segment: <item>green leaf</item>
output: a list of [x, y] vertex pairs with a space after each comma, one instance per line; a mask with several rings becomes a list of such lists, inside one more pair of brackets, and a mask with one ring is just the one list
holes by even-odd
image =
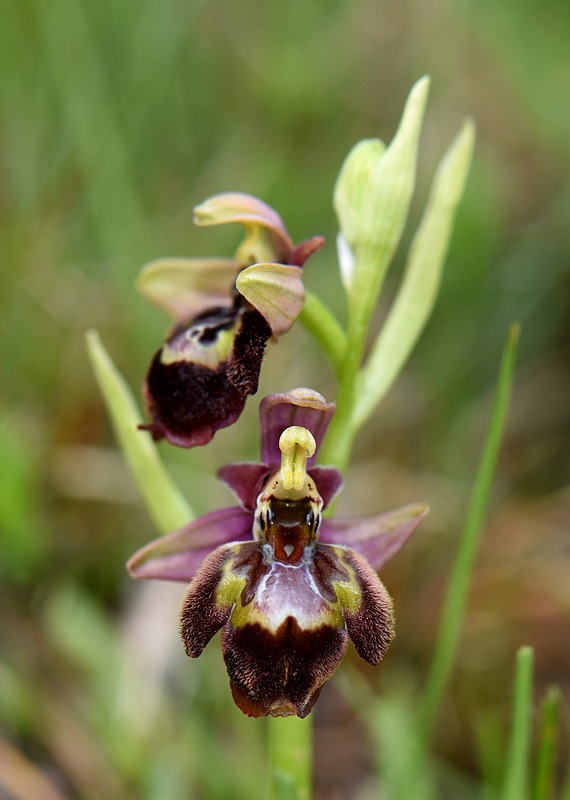
[[136, 429], [143, 421], [132, 394], [123, 377], [116, 368], [102, 344], [96, 331], [92, 330], [86, 334], [88, 351], [93, 370], [115, 430], [120, 446], [141, 496], [151, 518], [159, 531], [165, 534], [182, 526], [193, 518], [193, 512], [169, 476], [161, 460], [156, 446], [148, 433]]
[[411, 246], [401, 287], [387, 319], [374, 345], [370, 356], [357, 385], [357, 405], [355, 411], [355, 423], [360, 427], [392, 385], [413, 349], [423, 330], [436, 301], [457, 207], [462, 196], [472, 156], [475, 133], [473, 122], [467, 119], [462, 129], [445, 154], [435, 174], [430, 195], [422, 221]]

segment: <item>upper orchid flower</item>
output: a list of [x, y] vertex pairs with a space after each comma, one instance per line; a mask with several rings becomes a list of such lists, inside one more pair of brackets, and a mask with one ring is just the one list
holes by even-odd
[[151, 420], [144, 428], [150, 430], [155, 439], [165, 438], [173, 444], [185, 447], [207, 444], [217, 430], [235, 422], [243, 410], [246, 396], [256, 392], [265, 347], [270, 336], [277, 338], [289, 330], [303, 308], [304, 294], [301, 268], [308, 257], [325, 242], [321, 237], [314, 237], [295, 247], [277, 213], [261, 201], [247, 194], [225, 193], [210, 198], [195, 209], [194, 224], [205, 226], [237, 222], [246, 228], [246, 236], [233, 259], [161, 259], [145, 265], [138, 279], [138, 287], [145, 296], [174, 317], [176, 323], [167, 340], [153, 358], [146, 378], [144, 393]]
[[232, 488], [242, 505], [209, 513], [172, 534], [151, 543], [134, 555], [127, 566], [134, 577], [191, 581], [181, 610], [181, 633], [188, 656], [198, 657], [213, 635], [223, 628], [222, 645], [234, 699], [240, 710], [251, 716], [308, 715], [323, 685], [341, 661], [350, 637], [362, 658], [376, 665], [383, 657], [393, 635], [392, 601], [375, 572], [398, 552], [428, 511], [425, 505], [408, 506], [379, 516], [357, 519], [328, 519], [321, 514], [343, 482], [337, 469], [312, 466], [315, 456], [335, 408], [312, 390], [301, 389], [264, 398], [260, 407], [262, 464], [231, 464], [222, 469], [219, 476]]

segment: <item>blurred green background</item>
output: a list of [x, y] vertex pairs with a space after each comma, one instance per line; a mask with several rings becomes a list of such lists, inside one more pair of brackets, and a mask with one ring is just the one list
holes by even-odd
[[[261, 798], [265, 781], [264, 722], [245, 719], [232, 705], [220, 653], [215, 643], [198, 662], [188, 662], [177, 640], [177, 608], [183, 586], [133, 584], [124, 571], [125, 558], [155, 535], [118, 452], [85, 356], [84, 331], [94, 326], [136, 393], [169, 322], [133, 291], [133, 280], [143, 262], [162, 255], [232, 255], [240, 231], [192, 228], [192, 206], [218, 191], [241, 190], [260, 196], [280, 212], [294, 240], [324, 233], [328, 243], [306, 268], [306, 283], [343, 317], [343, 298], [337, 273], [332, 188], [344, 156], [360, 137], [392, 137], [410, 86], [424, 72], [432, 75], [432, 90], [422, 139], [417, 193], [401, 254], [418, 222], [435, 165], [467, 114], [475, 117], [478, 133], [476, 153], [435, 313], [409, 365], [361, 438], [339, 507], [342, 514], [368, 514], [422, 499], [433, 511], [417, 538], [382, 575], [396, 602], [398, 637], [382, 669], [365, 669], [353, 659], [327, 687], [316, 709], [316, 786], [319, 799], [382, 797], [372, 711], [397, 730], [409, 684], [421, 680], [432, 646], [441, 601], [478, 458], [502, 345], [511, 320], [522, 322], [522, 342], [510, 419], [457, 666], [433, 747], [439, 797], [478, 797], [482, 779], [491, 798], [509, 717], [514, 652], [522, 642], [536, 646], [537, 698], [554, 682], [566, 693], [561, 750], [567, 752], [570, 723], [569, 385], [570, 123], [570, 4], [559, 1], [291, 0], [287, 3], [220, 0], [4, 0], [0, 36], [0, 181], [2, 380], [0, 386], [0, 782], [0, 795], [19, 800]], [[335, 380], [299, 325], [267, 355], [259, 391], [237, 426], [218, 433], [209, 448], [183, 453], [161, 446], [174, 475], [198, 513], [232, 502], [214, 476], [221, 463], [257, 457], [257, 403], [265, 393], [309, 384], [333, 400]], [[377, 325], [399, 283], [399, 254], [383, 295]], [[359, 675], [382, 701], [372, 706], [350, 690]]]

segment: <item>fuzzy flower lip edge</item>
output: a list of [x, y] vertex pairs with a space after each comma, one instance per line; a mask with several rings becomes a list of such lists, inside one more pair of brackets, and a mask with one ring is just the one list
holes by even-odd
[[[280, 466], [279, 436], [288, 426], [303, 426], [313, 434], [316, 447], [315, 454], [307, 460], [307, 470], [317, 485], [325, 509], [342, 485], [342, 478], [336, 469], [324, 466], [313, 466], [319, 447], [334, 413], [335, 404], [326, 402], [319, 393], [309, 389], [298, 389], [290, 392], [270, 395], [264, 398], [260, 405], [261, 443], [261, 463], [228, 464], [220, 469], [218, 475], [236, 495], [239, 505], [216, 510], [202, 516], [166, 536], [153, 540], [134, 554], [127, 563], [128, 570], [134, 579], [158, 579], [187, 582], [192, 579], [204, 558], [219, 546], [232, 542], [251, 541], [257, 498], [264, 482]], [[410, 538], [429, 511], [427, 504], [415, 503], [377, 515], [350, 519], [327, 517], [322, 519], [319, 537], [321, 542], [352, 547], [366, 559], [374, 570], [378, 570], [394, 557]]]

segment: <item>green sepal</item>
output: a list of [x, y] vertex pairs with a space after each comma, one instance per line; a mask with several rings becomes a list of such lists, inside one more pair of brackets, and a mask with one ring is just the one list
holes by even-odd
[[140, 293], [157, 306], [176, 319], [189, 319], [213, 307], [230, 306], [232, 302], [231, 290], [240, 268], [239, 263], [233, 259], [211, 258], [161, 258], [146, 264], [140, 271], [136, 281], [136, 286]]
[[236, 282], [236, 288], [262, 315], [269, 325], [275, 338], [290, 330], [302, 310], [305, 296], [302, 278], [302, 271], [299, 267], [276, 263], [259, 263], [251, 266], [241, 271]]

